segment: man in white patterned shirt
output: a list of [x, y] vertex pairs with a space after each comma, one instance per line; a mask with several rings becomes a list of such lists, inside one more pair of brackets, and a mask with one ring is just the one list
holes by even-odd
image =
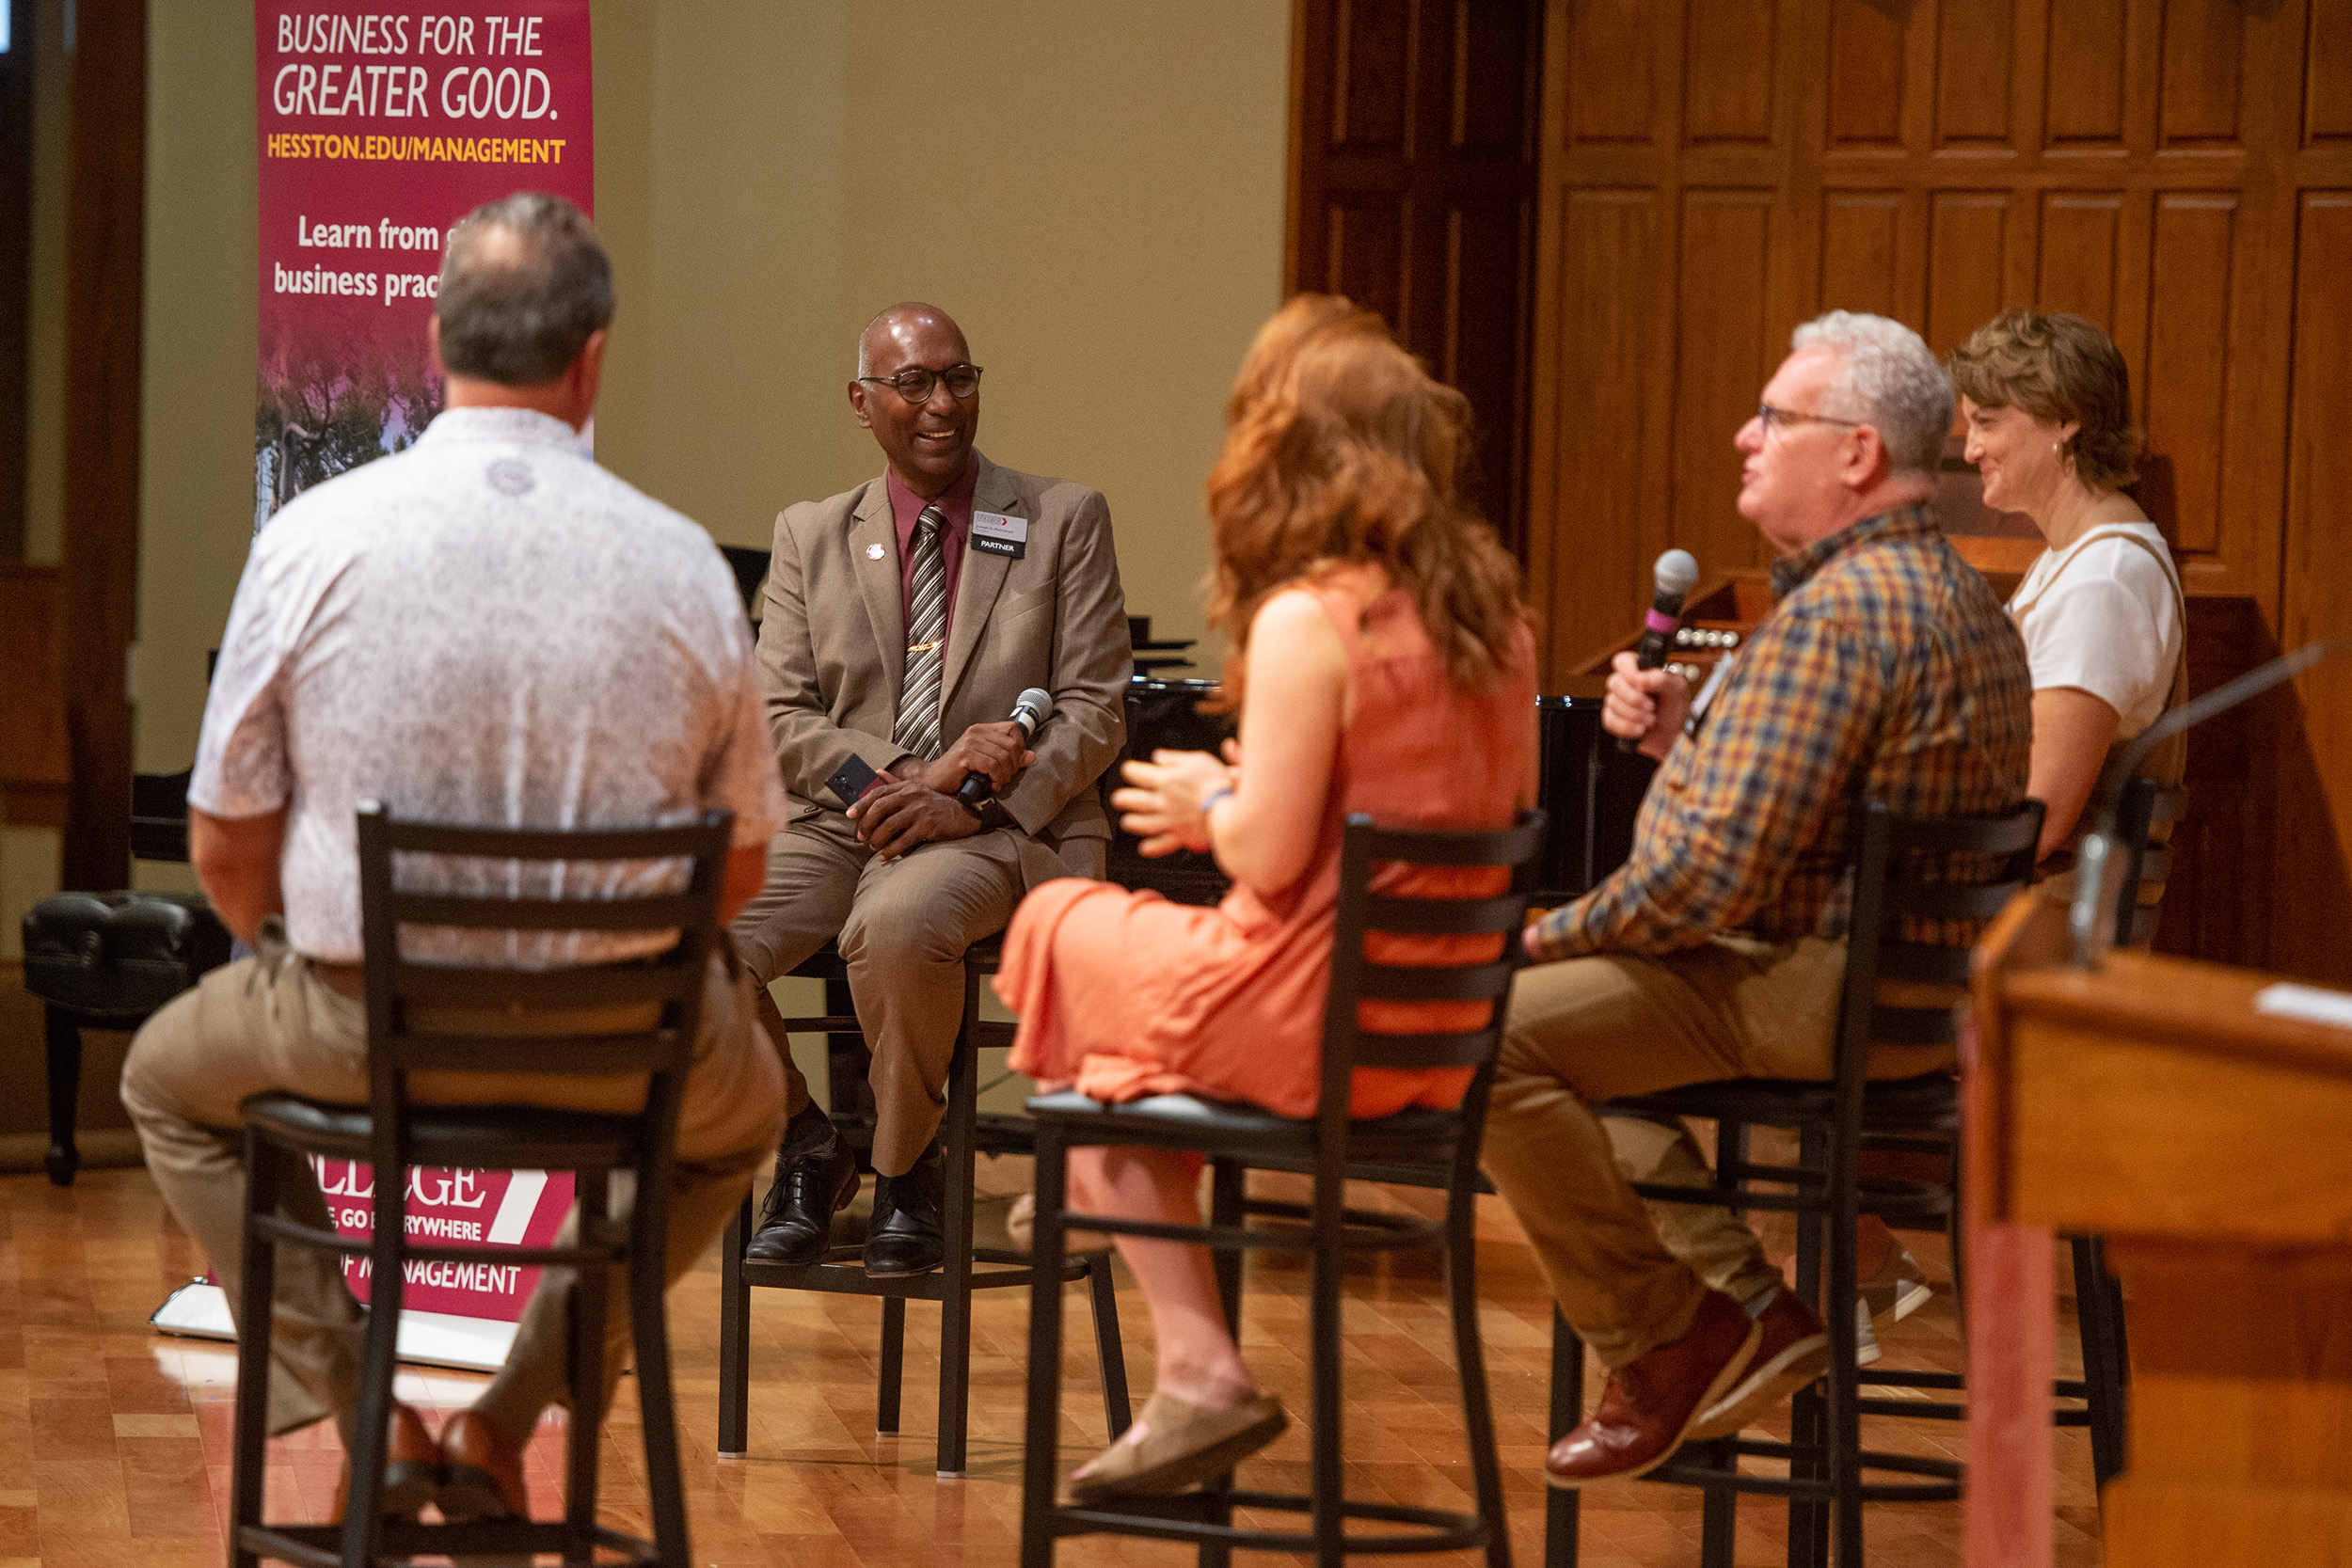
[[[560, 198], [526, 193], [477, 209], [450, 234], [433, 328], [449, 404], [414, 447], [318, 485], [289, 505], [256, 541], [232, 608], [190, 786], [191, 856], [217, 911], [258, 954], [213, 973], [140, 1030], [121, 1083], [157, 1186], [236, 1301], [244, 1182], [238, 1102], [266, 1089], [356, 1104], [369, 1098], [354, 808], [373, 797], [404, 817], [508, 827], [601, 827], [687, 820], [716, 807], [735, 813], [722, 920], [756, 892], [785, 798], [765, 727], [749, 637], [731, 573], [702, 530], [592, 464], [579, 439], [595, 402], [612, 300], [609, 262], [582, 214]], [[748, 976], [714, 958], [678, 1131], [667, 1253], [675, 1277], [718, 1235], [782, 1125], [781, 1071], [755, 1027]], [[520, 1454], [541, 1412], [564, 1391], [569, 1271], [548, 1269], [529, 1306], [506, 1365], [474, 1407], [451, 1418], [437, 1446], [412, 1410], [394, 1406], [385, 1511], [407, 1513], [433, 1500], [453, 1519], [525, 1511]], [[350, 1449], [363, 1319], [333, 1259], [291, 1249], [278, 1261], [270, 1411], [273, 1433], [333, 1415]], [[612, 1079], [483, 1082], [478, 1098], [612, 1108]], [[511, 951], [512, 934], [480, 933], [499, 959], [530, 965], [614, 962], [640, 949], [581, 933], [553, 950]], [[296, 1180], [284, 1206], [291, 1217], [324, 1227], [327, 1211], [313, 1182]], [[609, 1304], [607, 1396], [628, 1343], [627, 1302]]]

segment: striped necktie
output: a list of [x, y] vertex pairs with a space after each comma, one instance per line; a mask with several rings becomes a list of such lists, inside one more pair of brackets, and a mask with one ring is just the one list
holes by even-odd
[[917, 519], [908, 624], [908, 641], [901, 695], [893, 743], [928, 761], [939, 751], [941, 696], [946, 609], [942, 545], [945, 518], [937, 504], [926, 505]]

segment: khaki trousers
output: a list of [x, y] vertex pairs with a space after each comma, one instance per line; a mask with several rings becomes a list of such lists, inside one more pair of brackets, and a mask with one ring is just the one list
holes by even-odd
[[1102, 876], [1104, 841], [1079, 838], [1055, 847], [1005, 829], [925, 845], [890, 862], [874, 857], [840, 813], [825, 813], [789, 827], [771, 840], [764, 888], [738, 917], [731, 931], [739, 954], [760, 986], [759, 1013], [784, 1061], [787, 1116], [811, 1102], [805, 1078], [793, 1064], [766, 985], [802, 963], [837, 935], [860, 1025], [873, 1058], [869, 1076], [878, 1114], [871, 1156], [877, 1173], [895, 1177], [911, 1169], [941, 1125], [948, 1067], [964, 1009], [964, 950], [1002, 929], [1042, 863], [1053, 875]]
[[[330, 990], [287, 943], [275, 919], [264, 924], [259, 954], [215, 971], [155, 1015], [136, 1035], [123, 1069], [121, 1096], [140, 1133], [149, 1169], [177, 1220], [204, 1248], [233, 1311], [239, 1299], [246, 1170], [238, 1105], [253, 1093], [282, 1090], [334, 1103], [364, 1104], [369, 1099], [365, 1005]], [[773, 1054], [754, 1028], [748, 975], [715, 955], [705, 990], [699, 1039], [683, 1095], [668, 1206], [664, 1280], [675, 1284], [720, 1234], [781, 1129], [783, 1089]], [[269, 1430], [280, 1433], [331, 1414], [350, 1444], [362, 1345], [362, 1311], [344, 1285], [338, 1258], [293, 1247], [279, 1249], [273, 1316]], [[547, 1406], [564, 1398], [571, 1270], [548, 1268], [527, 1307], [506, 1363], [476, 1406], [508, 1439], [522, 1445]], [[412, 1086], [419, 1100], [449, 1103], [532, 1102], [570, 1109], [631, 1111], [643, 1103], [643, 1080], [476, 1074], [421, 1075]], [[617, 1272], [608, 1297], [605, 1377], [597, 1419], [630, 1349], [627, 1291]], [[328, 1212], [307, 1164], [286, 1183], [279, 1212], [307, 1226], [328, 1227]], [[626, 1177], [613, 1181], [616, 1209], [633, 1196]]]
[[[1515, 979], [1481, 1161], [1530, 1235], [1564, 1316], [1608, 1367], [1617, 1368], [1687, 1333], [1708, 1282], [1748, 1297], [1781, 1278], [1751, 1229], [1727, 1210], [1659, 1205], [1660, 1222], [1629, 1187], [1610, 1127], [1589, 1108], [1598, 1101], [1704, 1081], [1741, 1076], [1826, 1079], [1831, 1073], [1844, 942], [1810, 938], [1784, 945], [1721, 936], [1696, 947], [1659, 957], [1597, 955], [1526, 969]], [[1706, 1165], [1683, 1129], [1629, 1123], [1636, 1157], [1670, 1179], [1705, 1178]]]

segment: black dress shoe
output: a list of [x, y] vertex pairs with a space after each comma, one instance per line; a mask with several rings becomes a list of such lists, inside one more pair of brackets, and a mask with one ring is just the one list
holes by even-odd
[[877, 1177], [874, 1221], [863, 1249], [864, 1271], [871, 1277], [888, 1277], [919, 1274], [940, 1267], [944, 1259], [945, 1166], [943, 1154], [935, 1147], [921, 1157], [908, 1173], [896, 1177]]
[[833, 1216], [854, 1199], [859, 1186], [856, 1155], [845, 1141], [835, 1137], [823, 1147], [800, 1154], [780, 1154], [775, 1176], [744, 1254], [746, 1260], [802, 1265], [819, 1260], [827, 1249]]

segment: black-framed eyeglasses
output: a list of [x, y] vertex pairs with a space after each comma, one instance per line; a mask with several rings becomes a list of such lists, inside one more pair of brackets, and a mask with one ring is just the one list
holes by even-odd
[[966, 363], [961, 363], [939, 371], [920, 367], [905, 370], [891, 377], [859, 376], [860, 381], [891, 386], [907, 404], [918, 406], [928, 402], [936, 385], [944, 382], [950, 395], [958, 401], [967, 400], [976, 394], [983, 368]]
[[1851, 428], [1860, 428], [1869, 421], [1841, 419], [1825, 415], [1783, 409], [1768, 404], [1759, 403], [1756, 417], [1762, 428], [1763, 436], [1769, 441], [1776, 427], [1784, 431], [1810, 423], [1820, 423]]

